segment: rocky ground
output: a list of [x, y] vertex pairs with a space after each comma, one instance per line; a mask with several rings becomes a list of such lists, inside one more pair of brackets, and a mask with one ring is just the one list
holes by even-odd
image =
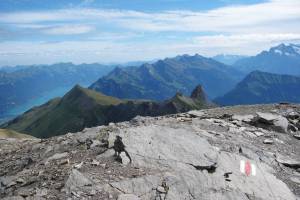
[[[120, 200], [151, 199], [218, 199], [259, 200], [266, 199], [291, 200], [300, 199], [300, 132], [300, 105], [281, 104], [280, 105], [239, 106], [210, 109], [160, 117], [138, 117], [128, 122], [86, 129], [82, 132], [42, 140], [36, 139], [19, 140], [15, 139], [0, 139], [0, 199], [116, 199]], [[132, 161], [132, 164], [123, 152], [120, 159], [115, 158], [113, 147], [116, 134], [122, 137]]]

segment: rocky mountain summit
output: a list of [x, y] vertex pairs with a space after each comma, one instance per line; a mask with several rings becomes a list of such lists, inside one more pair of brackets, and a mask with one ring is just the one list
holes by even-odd
[[[159, 117], [136, 117], [130, 121], [118, 123], [111, 123], [107, 126], [101, 126], [85, 129], [81, 132], [54, 137], [47, 139], [0, 139], [0, 199], [116, 199], [120, 200], [155, 199], [217, 199], [256, 200], [269, 199], [294, 200], [300, 198], [300, 138], [299, 134], [300, 122], [300, 106], [288, 104], [265, 105], [241, 106], [209, 109]], [[116, 136], [120, 136], [132, 161], [122, 151], [119, 157], [114, 156], [114, 141]]]
[[281, 44], [271, 48], [267, 51], [263, 51], [255, 56], [253, 56], [241, 59], [234, 63], [234, 66], [240, 70], [249, 73], [256, 70], [272, 73], [282, 74], [286, 74], [296, 76], [300, 75], [300, 44]]

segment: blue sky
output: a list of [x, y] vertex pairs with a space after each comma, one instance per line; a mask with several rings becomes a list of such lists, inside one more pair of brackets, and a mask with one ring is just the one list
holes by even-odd
[[256, 0], [72, 0], [6, 0], [0, 2], [0, 65], [45, 64], [60, 62], [89, 63], [98, 62], [103, 63], [145, 60], [175, 56], [179, 54], [193, 54], [197, 53], [207, 56], [211, 56], [222, 53], [252, 55], [279, 43], [300, 43], [300, 0], [270, 0], [266, 1]]

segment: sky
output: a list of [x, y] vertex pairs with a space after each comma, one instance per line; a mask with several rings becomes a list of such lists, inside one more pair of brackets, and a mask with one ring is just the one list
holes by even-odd
[[171, 57], [182, 54], [193, 54], [197, 53], [208, 57], [221, 54], [254, 55], [279, 43], [300, 43], [300, 0], [0, 0], [0, 66], [11, 65], [48, 64], [60, 62], [87, 63], [122, 63], [132, 61], [144, 61], [167, 57]]

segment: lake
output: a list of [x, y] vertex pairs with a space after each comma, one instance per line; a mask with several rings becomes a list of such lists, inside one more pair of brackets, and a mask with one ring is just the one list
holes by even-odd
[[[10, 120], [21, 114], [35, 106], [38, 106], [43, 104], [52, 99], [56, 97], [61, 97], [73, 87], [74, 86], [70, 86], [66, 87], [60, 87], [50, 91], [45, 92], [47, 93], [41, 94], [41, 96], [30, 100], [21, 105], [19, 105], [8, 111], [7, 112], [0, 115], [0, 124], [1, 124]], [[90, 83], [86, 84], [81, 84], [83, 87], [87, 87]]]

